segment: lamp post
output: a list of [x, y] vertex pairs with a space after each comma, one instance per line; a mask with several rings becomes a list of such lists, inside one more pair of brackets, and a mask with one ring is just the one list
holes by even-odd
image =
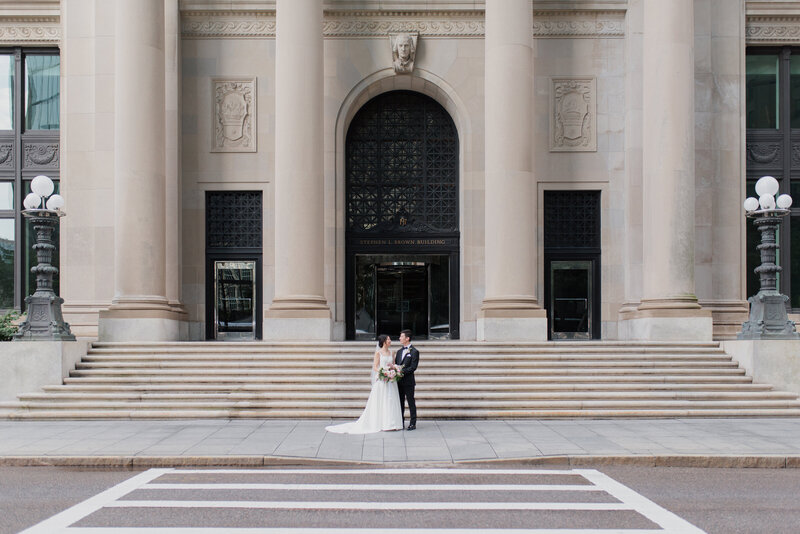
[[53, 292], [53, 278], [59, 270], [51, 264], [53, 252], [57, 247], [53, 242], [53, 234], [59, 223], [59, 219], [66, 214], [62, 211], [64, 200], [60, 195], [54, 194], [54, 184], [49, 177], [41, 175], [35, 177], [31, 183], [31, 193], [26, 196], [23, 202], [24, 209], [21, 214], [31, 221], [35, 234], [36, 242], [32, 247], [36, 252], [38, 264], [30, 270], [36, 277], [36, 289], [33, 295], [26, 297], [27, 317], [14, 337], [14, 341], [74, 341], [75, 337], [71, 332], [68, 324], [63, 321], [61, 306], [64, 300]]
[[750, 197], [745, 200], [744, 207], [747, 217], [753, 219], [753, 223], [761, 234], [761, 244], [757, 246], [760, 253], [761, 265], [754, 270], [760, 277], [760, 288], [757, 294], [748, 298], [750, 305], [749, 320], [742, 325], [742, 330], [737, 335], [737, 339], [800, 339], [800, 335], [796, 332], [794, 322], [788, 319], [786, 311], [787, 296], [780, 293], [777, 288], [777, 273], [783, 269], [775, 263], [777, 250], [776, 233], [784, 216], [788, 215], [793, 200], [787, 193], [774, 198], [779, 189], [778, 181], [773, 176], [763, 176], [756, 182], [756, 192], [760, 198]]

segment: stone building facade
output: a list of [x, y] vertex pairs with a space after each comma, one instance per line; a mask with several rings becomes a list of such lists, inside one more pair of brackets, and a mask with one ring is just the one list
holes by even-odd
[[595, 339], [706, 340], [731, 338], [747, 317], [746, 225], [741, 206], [750, 172], [747, 114], [748, 53], [800, 46], [800, 8], [792, 1], [732, 0], [408, 0], [40, 0], [0, 2], [0, 48], [23, 54], [36, 47], [56, 50], [60, 60], [60, 163], [53, 169], [68, 204], [61, 228], [60, 285], [65, 317], [77, 335], [113, 340], [220, 339], [365, 339], [409, 327], [420, 337], [489, 340]]

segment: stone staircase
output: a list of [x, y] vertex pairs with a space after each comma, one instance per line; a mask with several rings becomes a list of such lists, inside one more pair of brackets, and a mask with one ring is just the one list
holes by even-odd
[[[417, 377], [417, 398], [419, 418], [672, 417], [800, 416], [800, 402], [797, 394], [774, 391], [768, 384], [757, 384], [715, 343], [548, 342], [544, 343], [488, 343], [451, 341], [415, 343], [422, 355]], [[369, 392], [369, 374], [374, 344], [361, 342], [311, 343], [183, 343], [92, 343], [88, 353], [62, 385], [46, 386], [42, 392], [21, 395], [17, 402], [0, 405], [0, 416], [16, 419], [195, 418], [358, 418]]]

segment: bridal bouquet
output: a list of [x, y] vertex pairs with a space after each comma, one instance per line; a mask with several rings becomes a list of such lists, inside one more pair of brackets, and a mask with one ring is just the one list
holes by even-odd
[[395, 382], [401, 379], [403, 375], [402, 372], [402, 367], [393, 363], [389, 363], [387, 367], [381, 367], [378, 372], [378, 378], [386, 382]]

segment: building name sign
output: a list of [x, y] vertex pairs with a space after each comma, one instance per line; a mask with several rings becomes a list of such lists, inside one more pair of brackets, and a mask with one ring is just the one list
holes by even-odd
[[356, 240], [356, 244], [364, 246], [405, 246], [411, 245], [414, 246], [445, 246], [455, 244], [449, 239], [412, 238], [391, 238], [387, 239], [360, 239]]

